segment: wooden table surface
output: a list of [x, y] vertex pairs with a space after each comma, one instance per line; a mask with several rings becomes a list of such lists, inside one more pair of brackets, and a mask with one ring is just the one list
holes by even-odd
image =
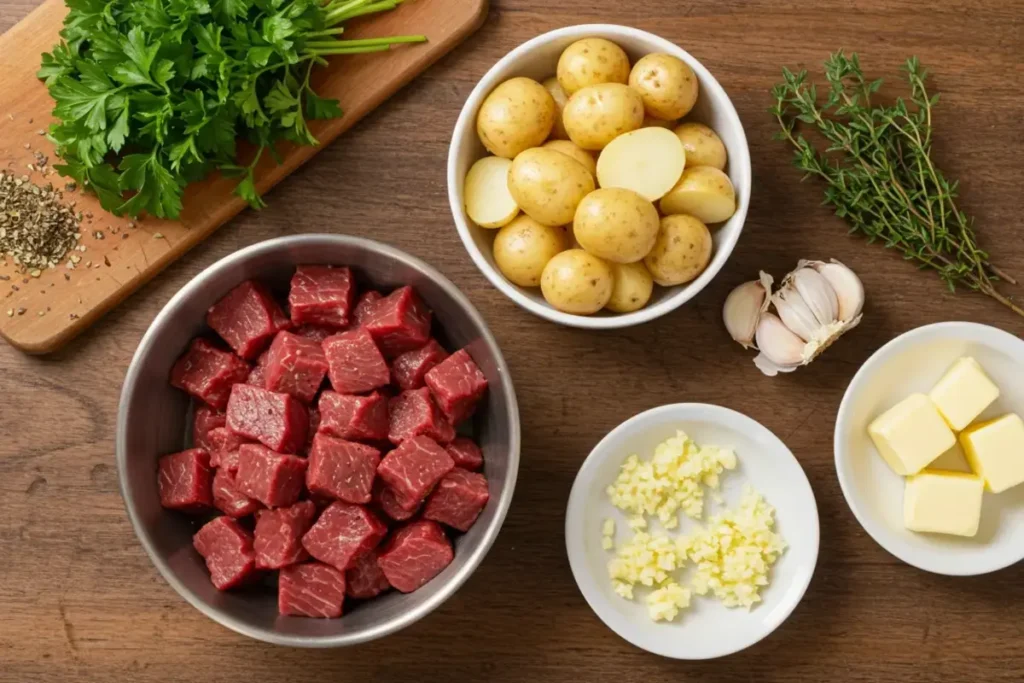
[[[856, 369], [881, 343], [925, 323], [959, 319], [989, 323], [1022, 335], [1024, 322], [982, 296], [948, 294], [935, 278], [875, 246], [847, 237], [845, 226], [820, 204], [822, 187], [801, 182], [765, 111], [782, 65], [816, 68], [831, 49], [857, 49], [870, 72], [890, 75], [912, 53], [932, 69], [943, 98], [936, 115], [939, 160], [950, 175], [961, 179], [965, 207], [974, 214], [984, 243], [1006, 269], [1024, 276], [1024, 252], [1017, 202], [1024, 177], [1019, 151], [1024, 65], [1024, 1], [864, 0], [797, 2], [790, 0], [644, 0], [495, 0], [485, 28], [273, 191], [265, 211], [244, 213], [56, 355], [37, 359], [0, 347], [0, 681], [409, 681], [413, 680], [506, 681], [1021, 681], [1024, 676], [1024, 564], [978, 579], [941, 577], [906, 566], [882, 550], [861, 529], [843, 499], [833, 468], [832, 432], [839, 399]], [[159, 577], [133, 535], [118, 494], [112, 439], [121, 378], [141, 336], [161, 306], [198, 271], [234, 250], [270, 237], [311, 231], [344, 232], [383, 240], [432, 262], [468, 294], [505, 350], [518, 392], [523, 430], [522, 463], [514, 502], [496, 545], [459, 593], [427, 618], [382, 641], [337, 651], [297, 651], [259, 644], [218, 626], [189, 606]], [[465, 254], [452, 223], [444, 184], [449, 134], [465, 97], [488, 67], [520, 42], [555, 27], [590, 21], [629, 24], [659, 33], [685, 47], [711, 69], [730, 94], [746, 126], [756, 182], [745, 232], [725, 270], [693, 303], [661, 320], [630, 330], [594, 334], [555, 326], [524, 313], [488, 284]], [[646, 408], [677, 401], [707, 401], [745, 412], [778, 434], [801, 460], [816, 494], [821, 518], [821, 554], [810, 589], [790, 619], [765, 642], [722, 661], [690, 663], [663, 659], [634, 648], [605, 628], [584, 602], [570, 574], [564, 550], [562, 515], [576, 470], [593, 445], [616, 424]], [[864, 323], [814, 364], [793, 375], [766, 379], [729, 339], [719, 319], [726, 292], [763, 268], [779, 276], [804, 257], [839, 258], [861, 274], [869, 296]], [[0, 0], [0, 29], [7, 29], [30, 11], [36, 0]]]

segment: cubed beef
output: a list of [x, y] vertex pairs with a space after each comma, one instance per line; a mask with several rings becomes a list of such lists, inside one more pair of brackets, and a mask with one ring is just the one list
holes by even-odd
[[219, 410], [223, 410], [226, 404], [233, 385], [245, 381], [249, 373], [249, 365], [230, 352], [217, 348], [206, 339], [197, 338], [192, 341], [188, 350], [175, 364], [171, 370], [170, 381], [171, 385], [184, 391]]
[[204, 559], [211, 576], [212, 583], [220, 590], [226, 590], [239, 585], [251, 576], [255, 569], [255, 561], [252, 535], [240, 525], [238, 521], [226, 516], [219, 516], [204, 525], [193, 537], [193, 545]]
[[406, 501], [423, 501], [437, 483], [454, 467], [454, 463], [445, 450], [435, 441], [425, 436], [418, 436], [406, 440], [397, 448], [386, 455], [381, 462], [377, 471], [381, 478]]
[[460, 531], [468, 531], [475, 521], [489, 499], [488, 484], [484, 475], [456, 467], [442, 479], [427, 499], [423, 511], [424, 518], [440, 522]]
[[363, 396], [337, 393], [333, 391], [324, 391], [321, 395], [318, 403], [321, 419], [318, 430], [326, 434], [340, 438], [356, 440], [387, 440], [389, 425], [388, 398], [378, 392]]
[[302, 543], [306, 550], [316, 559], [331, 565], [343, 571], [348, 569], [364, 554], [376, 547], [387, 533], [387, 527], [367, 508], [342, 502], [334, 502], [324, 510], [317, 521], [303, 537]]
[[320, 431], [314, 438], [309, 456], [305, 480], [307, 487], [311, 493], [338, 499], [349, 503], [362, 504], [370, 502], [373, 483], [377, 467], [381, 460], [379, 450], [367, 445], [332, 437]]
[[262, 569], [277, 569], [303, 561], [309, 557], [300, 541], [312, 524], [316, 513], [316, 508], [313, 502], [307, 500], [296, 503], [292, 506], [270, 510], [261, 510], [256, 515], [254, 548], [256, 556], [256, 567]]
[[213, 473], [210, 467], [209, 453], [204, 449], [194, 448], [177, 453], [163, 456], [158, 460], [158, 487], [162, 507], [190, 512], [201, 511], [213, 505], [212, 490]]
[[279, 574], [278, 585], [278, 607], [280, 615], [319, 618], [336, 618], [341, 616], [346, 589], [346, 581], [344, 573], [328, 565], [316, 562], [293, 565], [282, 569]]
[[353, 313], [353, 326], [358, 327], [362, 325], [371, 317], [375, 310], [376, 304], [385, 297], [379, 292], [371, 290], [361, 294]]
[[205, 404], [196, 404], [193, 416], [192, 439], [192, 445], [197, 448], [203, 448], [209, 451], [213, 451], [207, 437], [211, 430], [220, 427], [224, 427], [226, 423], [226, 416], [224, 412], [216, 410]]
[[404, 390], [414, 389], [423, 387], [426, 373], [446, 358], [448, 354], [435, 339], [431, 339], [421, 348], [403, 353], [395, 358], [391, 366], [391, 372], [394, 383]]
[[307, 443], [308, 415], [305, 407], [294, 397], [245, 384], [236, 384], [232, 390], [227, 407], [227, 427], [237, 434], [262, 443], [272, 450], [283, 453], [295, 453]]
[[291, 280], [288, 300], [292, 322], [296, 325], [309, 324], [323, 325], [333, 327], [345, 327], [349, 322], [349, 316], [354, 304], [355, 288], [351, 272], [348, 267], [337, 267], [317, 265], [298, 266]]
[[229, 470], [233, 472], [238, 468], [238, 448], [249, 441], [233, 432], [226, 427], [219, 427], [210, 431], [208, 436], [210, 459], [211, 466]]
[[395, 444], [399, 444], [408, 439], [422, 434], [442, 443], [448, 443], [454, 439], [456, 431], [432, 398], [429, 390], [424, 387], [419, 389], [403, 391], [400, 395], [389, 401], [389, 420], [388, 439]]
[[369, 333], [363, 327], [328, 337], [322, 344], [329, 368], [328, 373], [333, 390], [342, 393], [364, 393], [388, 384], [390, 380], [390, 372], [384, 359]]
[[378, 563], [386, 578], [393, 587], [404, 593], [409, 593], [421, 587], [443, 570], [453, 560], [453, 549], [442, 528], [435, 522], [428, 520], [417, 520], [396, 531], [381, 550]]
[[378, 554], [375, 549], [360, 557], [346, 573], [346, 594], [351, 597], [359, 599], [367, 599], [375, 597], [390, 588], [390, 584], [377, 562]]
[[264, 375], [264, 388], [270, 391], [288, 394], [306, 403], [310, 403], [315, 396], [327, 371], [327, 361], [320, 343], [287, 331], [282, 331], [278, 333], [267, 352], [267, 362]]
[[253, 444], [245, 444], [240, 447], [238, 468], [236, 476], [236, 487], [244, 494], [261, 502], [268, 507], [277, 507], [290, 506], [298, 500], [302, 490], [307, 461], [301, 457], [274, 452], [261, 445]]
[[457, 425], [472, 415], [479, 400], [485, 393], [488, 383], [483, 374], [465, 349], [460, 349], [426, 373], [425, 381], [437, 402], [453, 425]]
[[271, 340], [277, 332], [288, 327], [290, 322], [270, 293], [262, 284], [250, 280], [240, 284], [211, 307], [206, 316], [207, 324], [214, 330], [243, 358], [249, 360], [255, 359]]
[[269, 360], [269, 355], [267, 350], [259, 355], [247, 377], [245, 383], [253, 386], [264, 387], [266, 372], [266, 367]]
[[259, 502], [250, 498], [237, 489], [236, 476], [231, 470], [225, 468], [217, 470], [213, 478], [213, 502], [215, 507], [226, 515], [235, 518], [240, 518], [254, 513], [262, 507]]
[[470, 438], [460, 436], [455, 438], [451, 443], [446, 446], [446, 450], [454, 462], [456, 467], [474, 471], [480, 469], [483, 465], [483, 458], [481, 450], [477, 444]]
[[295, 333], [301, 336], [319, 343], [336, 332], [337, 330], [327, 327], [315, 325], [304, 325], [296, 328]]
[[384, 355], [389, 358], [393, 358], [407, 351], [416, 349], [426, 344], [430, 338], [431, 312], [411, 287], [405, 285], [374, 304], [371, 313], [363, 323], [363, 327], [368, 330]]
[[373, 492], [373, 503], [388, 519], [398, 522], [407, 520], [413, 517], [419, 509], [421, 501], [416, 499], [405, 499], [394, 489], [378, 478], [375, 484]]

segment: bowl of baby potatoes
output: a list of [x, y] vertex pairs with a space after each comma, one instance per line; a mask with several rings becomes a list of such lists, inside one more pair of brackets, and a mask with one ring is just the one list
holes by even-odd
[[698, 294], [724, 266], [743, 228], [751, 186], [750, 156], [742, 124], [724, 89], [701, 63], [670, 41], [638, 29], [614, 25], [580, 25], [552, 31], [524, 43], [494, 65], [471, 92], [456, 124], [447, 162], [449, 200], [459, 235], [477, 266], [495, 287], [528, 311], [557, 323], [584, 328], [620, 328], [646, 322], [672, 311]]

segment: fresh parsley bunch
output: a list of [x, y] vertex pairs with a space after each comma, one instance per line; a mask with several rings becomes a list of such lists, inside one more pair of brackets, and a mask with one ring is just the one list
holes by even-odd
[[[353, 17], [393, 9], [404, 0], [188, 0], [66, 0], [69, 10], [61, 35], [64, 40], [43, 56], [39, 77], [44, 80], [56, 104], [50, 134], [64, 163], [54, 167], [95, 192], [105, 209], [121, 216], [145, 213], [175, 219], [181, 212], [184, 187], [216, 169], [241, 178], [234, 192], [256, 208], [264, 205], [253, 180], [255, 165], [265, 151], [277, 157], [273, 145], [281, 139], [304, 145], [317, 145], [306, 121], [342, 116], [338, 101], [319, 97], [309, 84], [313, 65], [326, 63], [325, 56], [388, 50], [392, 44], [425, 41], [424, 36], [402, 36], [376, 39], [340, 40], [341, 23]], [[243, 137], [259, 148], [250, 164], [238, 165], [235, 142]]]

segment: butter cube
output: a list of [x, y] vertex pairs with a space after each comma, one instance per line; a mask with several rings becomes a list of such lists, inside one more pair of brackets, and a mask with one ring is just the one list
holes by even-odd
[[994, 493], [999, 493], [1024, 482], [1024, 422], [1018, 415], [1009, 414], [1002, 417], [972, 426], [961, 433], [960, 440], [968, 462], [975, 473], [982, 477], [988, 489]]
[[879, 452], [897, 475], [914, 475], [956, 444], [956, 438], [931, 400], [923, 394], [913, 394], [877, 418], [869, 426], [868, 431]]
[[918, 532], [940, 533], [970, 537], [976, 535], [979, 526], [984, 488], [981, 477], [969, 474], [936, 470], [925, 470], [906, 479], [904, 498], [904, 522], [907, 529]]
[[953, 431], [961, 431], [969, 425], [990, 405], [997, 399], [1000, 393], [999, 389], [991, 380], [977, 361], [970, 357], [963, 357], [956, 362], [930, 392], [930, 397]]

